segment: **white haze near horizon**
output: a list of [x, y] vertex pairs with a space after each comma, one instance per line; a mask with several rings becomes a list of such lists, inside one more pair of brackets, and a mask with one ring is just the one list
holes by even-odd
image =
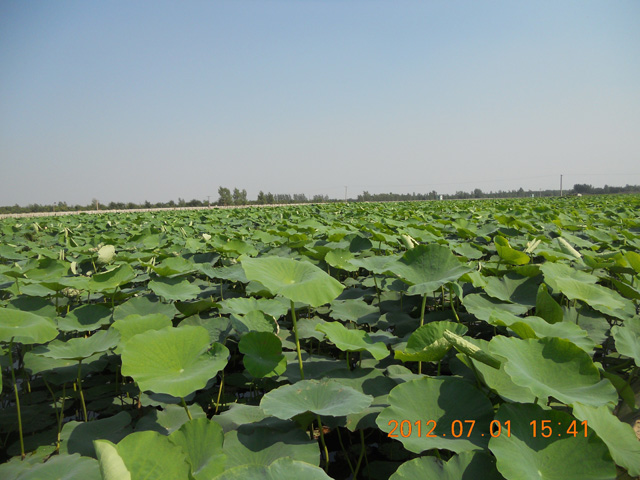
[[362, 193], [454, 191], [558, 188], [561, 173], [566, 189], [577, 183], [620, 185], [640, 183], [640, 2], [552, 1], [525, 2], [421, 1], [296, 1], [290, 0], [85, 2], [81, 1], [1, 1], [0, 6], [0, 205], [61, 202], [86, 204], [96, 197], [101, 203], [217, 199], [218, 186], [246, 189], [251, 200], [259, 190], [343, 198], [346, 185], [350, 198]]

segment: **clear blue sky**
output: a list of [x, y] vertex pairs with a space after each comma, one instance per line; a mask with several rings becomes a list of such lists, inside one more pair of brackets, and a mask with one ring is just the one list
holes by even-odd
[[470, 189], [557, 188], [562, 173], [566, 184], [640, 184], [640, 1], [602, 1], [292, 1], [16, 1], [0, 0], [0, 205], [65, 202], [87, 204], [95, 197], [102, 202], [217, 198], [218, 186], [246, 188], [251, 199], [259, 192], [343, 195], [345, 184], [351, 197], [363, 192], [451, 192]]

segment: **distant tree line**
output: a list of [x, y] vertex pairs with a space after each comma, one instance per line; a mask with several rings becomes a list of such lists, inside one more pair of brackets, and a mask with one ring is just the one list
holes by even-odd
[[[211, 203], [207, 200], [193, 199], [189, 201], [179, 197], [177, 201], [160, 202], [154, 203], [147, 201], [140, 204], [132, 202], [111, 202], [102, 205], [95, 197], [88, 205], [72, 205], [62, 201], [50, 205], [32, 204], [25, 206], [16, 205], [12, 206], [0, 206], [0, 214], [29, 213], [64, 211], [127, 210], [158, 208], [173, 208], [204, 207], [212, 205], [229, 206], [283, 204], [324, 203], [345, 201], [344, 199], [330, 198], [326, 195], [315, 195], [308, 198], [304, 193], [292, 194], [278, 194], [259, 192], [256, 200], [248, 200], [247, 191], [236, 188], [232, 190], [221, 186], [218, 190], [218, 200]], [[560, 190], [525, 190], [521, 188], [516, 190], [484, 192], [477, 188], [468, 192], [458, 191], [453, 194], [440, 194], [434, 190], [427, 193], [410, 193], [406, 194], [392, 193], [382, 193], [372, 194], [366, 191], [354, 198], [349, 198], [348, 201], [355, 202], [421, 201], [428, 200], [453, 199], [506, 198], [545, 197], [560, 196]], [[573, 188], [563, 191], [563, 195], [586, 195], [640, 193], [640, 185], [635, 185], [594, 187], [589, 184], [574, 184]]]

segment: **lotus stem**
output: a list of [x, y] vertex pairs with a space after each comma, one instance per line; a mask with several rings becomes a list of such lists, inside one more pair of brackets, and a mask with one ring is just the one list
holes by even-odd
[[24, 444], [20, 405], [18, 388], [16, 383], [15, 374], [13, 366], [13, 359], [12, 352], [14, 343], [12, 338], [10, 342], [9, 353], [10, 368], [11, 372], [13, 386], [16, 403], [18, 422], [19, 433], [19, 437], [21, 452], [21, 459], [24, 460], [25, 456]]
[[360, 453], [356, 467], [353, 476], [354, 479], [356, 479], [363, 459], [365, 454], [365, 449], [364, 434], [363, 429], [359, 430], [361, 443], [361, 448]]
[[[427, 296], [426, 292], [423, 296], [421, 308], [420, 325], [421, 328], [424, 324], [424, 318], [426, 306]], [[418, 374], [422, 374], [422, 362], [418, 362]]]
[[449, 287], [450, 297], [450, 305], [456, 319], [458, 323], [462, 323], [461, 322], [457, 313], [454, 305], [454, 301], [452, 287]]
[[329, 473], [328, 472], [329, 466], [329, 457], [328, 450], [326, 444], [323, 430], [323, 426], [321, 420], [320, 415], [316, 415], [319, 428], [320, 437], [323, 450], [325, 457], [325, 472]]
[[219, 409], [222, 392], [224, 384], [224, 371], [223, 369], [221, 376], [221, 380], [218, 393], [215, 411], [214, 415], [217, 414]]
[[189, 410], [185, 401], [184, 397], [181, 397], [181, 403], [190, 421], [191, 419], [192, 421], [192, 416]]
[[79, 361], [78, 371], [77, 382], [79, 394], [80, 397], [83, 410], [83, 414], [84, 420], [86, 423], [88, 420], [86, 406], [84, 397], [82, 387], [81, 368], [82, 360]]
[[381, 302], [380, 289], [379, 289], [375, 273], [373, 275], [374, 283], [376, 288], [376, 292], [378, 300], [378, 305], [380, 313], [382, 313], [381, 306]]
[[303, 364], [302, 360], [301, 351], [298, 333], [297, 326], [297, 322], [295, 312], [295, 308], [293, 300], [291, 300], [291, 312], [293, 324], [294, 334], [299, 365], [301, 379], [304, 380]]
[[340, 432], [340, 427], [337, 427], [336, 430], [339, 442], [350, 470], [352, 474], [352, 478], [356, 479], [356, 476], [354, 472], [353, 466], [349, 458], [348, 452], [347, 451], [344, 445]]

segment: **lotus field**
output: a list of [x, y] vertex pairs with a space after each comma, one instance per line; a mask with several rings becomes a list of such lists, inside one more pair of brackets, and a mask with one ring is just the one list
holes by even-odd
[[630, 478], [640, 475], [640, 415], [637, 405], [640, 380], [640, 196], [371, 204], [330, 204], [246, 209], [88, 215], [0, 220], [0, 356], [2, 371], [0, 434], [2, 479], [154, 480], [303, 479], [442, 479], [575, 480]]

